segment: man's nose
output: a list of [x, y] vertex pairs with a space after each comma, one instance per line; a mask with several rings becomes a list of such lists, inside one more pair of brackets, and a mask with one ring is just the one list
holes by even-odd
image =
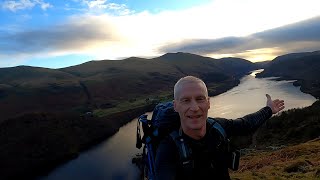
[[190, 110], [195, 111], [199, 110], [199, 108], [198, 103], [194, 100], [192, 100], [190, 106]]

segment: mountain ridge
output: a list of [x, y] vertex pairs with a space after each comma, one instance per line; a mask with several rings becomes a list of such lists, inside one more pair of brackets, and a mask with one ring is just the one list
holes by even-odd
[[225, 89], [238, 83], [241, 76], [257, 68], [254, 64], [245, 60], [236, 59], [217, 60], [212, 58], [180, 52], [181, 53], [169, 53], [156, 58], [148, 59], [133, 57], [122, 60], [112, 60], [92, 61], [77, 65], [64, 68], [55, 69], [25, 66], [21, 66], [10, 68], [0, 68], [0, 108], [5, 110], [0, 121], [24, 112], [41, 111], [75, 110], [81, 113], [105, 107], [113, 107], [118, 105], [120, 101], [134, 101], [138, 99], [153, 99], [159, 94], [169, 93], [177, 80], [186, 75], [193, 75], [204, 79], [209, 84], [215, 84], [215, 88], [210, 88], [210, 94], [216, 94], [221, 92]]
[[[320, 66], [320, 51], [316, 51], [312, 52], [295, 53], [282, 56], [276, 58], [270, 63], [268, 65], [263, 72], [259, 73], [256, 77], [269, 77], [273, 76], [288, 80], [298, 80], [293, 85], [301, 86], [301, 90], [306, 93], [308, 93], [319, 99], [320, 97], [320, 70], [319, 72]], [[294, 59], [290, 59], [291, 56]]]

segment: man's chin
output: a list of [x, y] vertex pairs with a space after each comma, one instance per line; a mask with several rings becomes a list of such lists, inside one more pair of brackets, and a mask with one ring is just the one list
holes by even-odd
[[195, 130], [201, 130], [203, 127], [203, 125], [192, 125], [191, 124], [190, 129]]

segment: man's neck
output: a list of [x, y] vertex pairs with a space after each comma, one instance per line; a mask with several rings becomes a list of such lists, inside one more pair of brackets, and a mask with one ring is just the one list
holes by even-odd
[[206, 126], [205, 126], [200, 129], [195, 130], [191, 129], [187, 129], [182, 127], [182, 129], [184, 133], [185, 134], [193, 139], [198, 140], [202, 139], [205, 136], [206, 132]]

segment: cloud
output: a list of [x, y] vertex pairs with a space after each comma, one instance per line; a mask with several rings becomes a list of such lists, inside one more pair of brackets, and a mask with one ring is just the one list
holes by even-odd
[[29, 9], [33, 8], [35, 5], [35, 3], [34, 3], [29, 0], [12, 1], [11, 0], [9, 1], [5, 1], [2, 3], [2, 7], [3, 9], [7, 9], [14, 12], [18, 10]]
[[199, 54], [208, 54], [214, 52], [221, 52], [225, 50], [226, 49], [231, 49], [231, 50], [240, 46], [244, 44], [252, 38], [246, 37], [223, 37], [225, 38], [211, 39], [198, 39], [184, 40], [180, 42], [167, 45], [166, 45], [159, 50], [162, 52], [187, 52]]
[[270, 56], [272, 54], [287, 53], [299, 51], [311, 51], [320, 49], [320, 16], [300, 22], [256, 33], [242, 37], [228, 37], [213, 39], [197, 39], [187, 40], [163, 46], [160, 50], [162, 52], [177, 52], [179, 51], [214, 56], [229, 55], [248, 58], [260, 55], [264, 52]]
[[48, 10], [46, 9], [50, 8], [54, 6], [49, 3], [47, 3], [42, 0], [35, 0], [36, 3], [39, 4], [42, 10]]
[[88, 8], [87, 11], [92, 14], [101, 14], [106, 13], [114, 15], [126, 15], [134, 13], [134, 11], [129, 9], [125, 4], [109, 3], [108, 0], [77, 0], [81, 2], [81, 4]]
[[106, 3], [107, 0], [100, 0], [90, 1], [84, 0], [83, 2], [89, 6], [89, 8], [100, 8], [105, 9], [106, 7], [105, 3]]
[[10, 0], [5, 0], [2, 4], [1, 2], [1, 7], [4, 9], [11, 10], [9, 11], [15, 12], [19, 10], [30, 9], [32, 9], [34, 6], [39, 5], [43, 11], [51, 7], [54, 7], [49, 3], [47, 3], [42, 0], [22, 0], [18, 1]]
[[260, 39], [264, 39], [264, 41], [272, 43], [288, 43], [294, 41], [320, 41], [320, 16], [312, 18], [311, 19], [296, 23], [281, 27], [266, 31], [254, 34], [253, 36]]
[[113, 43], [120, 40], [115, 30], [108, 21], [108, 17], [103, 18], [94, 16], [79, 16], [70, 18], [67, 22], [50, 26], [50, 27], [34, 29], [26, 29], [9, 32], [2, 32], [0, 35], [0, 52], [5, 52], [6, 55], [13, 55], [15, 56], [27, 54], [31, 55], [44, 54], [60, 54], [74, 52], [88, 51], [98, 46], [108, 45], [109, 43]]

